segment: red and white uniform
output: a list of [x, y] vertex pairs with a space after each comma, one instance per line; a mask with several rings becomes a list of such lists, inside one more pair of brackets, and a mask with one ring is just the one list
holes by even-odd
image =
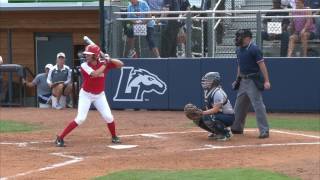
[[99, 77], [95, 77], [89, 76], [92, 72], [100, 68], [103, 64], [98, 61], [98, 64], [94, 66], [92, 64], [85, 62], [81, 64], [81, 72], [83, 79], [82, 87], [80, 91], [79, 97], [78, 110], [77, 116], [74, 121], [79, 125], [83, 123], [86, 119], [89, 110], [92, 102], [96, 108], [100, 113], [105, 121], [109, 123], [113, 122], [113, 116], [112, 114], [104, 92], [106, 79], [107, 74], [110, 69], [116, 68], [114, 64], [108, 63], [106, 68], [104, 72]]
[[[62, 147], [64, 146], [63, 138], [68, 135], [71, 131], [86, 120], [88, 112], [92, 103], [93, 103], [96, 108], [100, 113], [103, 118], [107, 123], [107, 126], [112, 136], [112, 143], [120, 143], [120, 139], [116, 136], [116, 132], [114, 120], [104, 92], [105, 86], [106, 76], [109, 70], [116, 67], [116, 65], [112, 63], [107, 63], [104, 72], [97, 77], [91, 76], [93, 72], [99, 69], [103, 65], [99, 60], [95, 66], [91, 64], [86, 62], [81, 64], [81, 71], [83, 78], [83, 84], [79, 94], [78, 111], [76, 118], [69, 123], [65, 128], [62, 133], [58, 136], [56, 142], [57, 146]], [[90, 55], [94, 55], [95, 57], [99, 57], [101, 52], [99, 46], [93, 44], [87, 46], [83, 54]]]

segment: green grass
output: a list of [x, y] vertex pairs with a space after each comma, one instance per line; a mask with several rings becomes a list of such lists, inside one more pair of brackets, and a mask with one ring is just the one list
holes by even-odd
[[[319, 118], [315, 117], [308, 117], [304, 118], [300, 117], [292, 117], [293, 115], [286, 117], [284, 116], [270, 115], [269, 114], [268, 119], [269, 124], [272, 129], [284, 129], [288, 130], [305, 131], [313, 131], [320, 132], [320, 116]], [[247, 118], [246, 124], [246, 128], [257, 128], [255, 116], [249, 115]], [[195, 126], [194, 123], [190, 122], [189, 123], [184, 125], [184, 127], [190, 128]]]
[[[271, 128], [276, 129], [286, 129], [290, 130], [307, 131], [320, 131], [320, 119], [315, 117], [313, 118], [307, 118], [309, 117], [303, 118], [299, 117], [295, 118], [291, 117], [281, 117], [269, 116], [268, 119], [269, 123]], [[257, 126], [255, 117], [250, 116], [250, 117], [247, 118], [246, 127], [249, 128], [256, 128]]]
[[256, 179], [263, 180], [287, 180], [298, 179], [296, 178], [292, 178], [285, 175], [280, 174], [267, 171], [251, 169], [227, 169], [225, 170], [201, 170], [179, 171], [159, 171], [151, 170], [153, 171], [141, 170], [131, 170], [113, 173], [106, 176], [96, 178], [96, 180], [258, 180]]
[[0, 133], [18, 132], [28, 132], [40, 129], [41, 128], [37, 125], [26, 123], [12, 121], [6, 120], [0, 120]]

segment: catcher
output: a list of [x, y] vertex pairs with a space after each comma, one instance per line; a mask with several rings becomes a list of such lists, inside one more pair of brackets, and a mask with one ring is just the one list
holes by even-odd
[[187, 104], [184, 109], [186, 116], [193, 121], [196, 125], [211, 133], [207, 136], [216, 140], [223, 141], [229, 140], [232, 136], [232, 134], [228, 127], [231, 126], [234, 120], [234, 111], [230, 102], [226, 94], [222, 88], [220, 84], [221, 78], [219, 72], [209, 72], [203, 76], [201, 84], [204, 90], [205, 110], [204, 111], [198, 108], [192, 104]]

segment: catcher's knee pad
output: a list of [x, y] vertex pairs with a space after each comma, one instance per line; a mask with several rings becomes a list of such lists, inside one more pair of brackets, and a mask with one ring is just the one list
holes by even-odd
[[204, 115], [201, 119], [206, 127], [211, 130], [209, 131], [211, 132], [216, 132], [216, 130], [214, 120], [212, 116], [210, 115]]
[[209, 128], [209, 127], [204, 120], [203, 116], [199, 121], [194, 121], [196, 120], [192, 121], [199, 127], [209, 132], [214, 133], [214, 129]]
[[226, 127], [221, 121], [217, 120], [214, 120], [213, 123], [213, 127], [215, 131], [216, 132], [220, 134], [226, 134], [228, 131], [227, 132]]

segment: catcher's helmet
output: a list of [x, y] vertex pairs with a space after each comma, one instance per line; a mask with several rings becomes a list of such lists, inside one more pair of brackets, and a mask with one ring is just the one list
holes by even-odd
[[214, 87], [216, 87], [220, 85], [221, 78], [219, 72], [209, 72], [205, 74], [202, 78], [201, 84], [203, 89], [209, 90], [210, 89]]
[[249, 37], [252, 38], [252, 34], [250, 30], [251, 29], [239, 29], [236, 33], [235, 41], [235, 45], [237, 46], [241, 46], [243, 42], [243, 40], [245, 37]]
[[99, 57], [100, 53], [100, 48], [99, 46], [94, 44], [89, 44], [91, 45], [86, 46], [85, 51], [84, 50], [83, 54], [93, 54], [97, 57]]

